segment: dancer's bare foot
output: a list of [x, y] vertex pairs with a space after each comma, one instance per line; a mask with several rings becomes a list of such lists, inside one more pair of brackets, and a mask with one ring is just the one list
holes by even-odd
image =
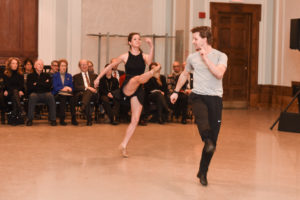
[[119, 151], [120, 149], [121, 154], [124, 158], [128, 158], [129, 157], [128, 154], [126, 147], [123, 147], [120, 143], [119, 147]]

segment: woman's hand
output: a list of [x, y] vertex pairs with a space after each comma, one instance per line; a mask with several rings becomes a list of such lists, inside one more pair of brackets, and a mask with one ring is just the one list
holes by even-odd
[[19, 95], [20, 97], [24, 95], [23, 91], [19, 91]]
[[151, 49], [153, 46], [152, 40], [149, 38], [145, 38], [145, 41], [149, 46]]

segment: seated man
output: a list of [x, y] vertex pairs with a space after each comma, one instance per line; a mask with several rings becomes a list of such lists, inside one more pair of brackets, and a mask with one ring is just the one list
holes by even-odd
[[[105, 76], [100, 79], [99, 90], [100, 98], [102, 102], [104, 109], [108, 116], [110, 120], [111, 124], [116, 125], [118, 124], [118, 120], [119, 114], [118, 116], [120, 105], [120, 94], [119, 83], [117, 79], [113, 77], [112, 76], [112, 70], [109, 70], [106, 74]], [[107, 63], [107, 65], [105, 67], [109, 65]]]
[[81, 72], [73, 76], [74, 96], [75, 101], [77, 104], [80, 100], [81, 102], [81, 112], [85, 114], [87, 119], [87, 125], [90, 126], [92, 125], [92, 109], [90, 104], [91, 100], [96, 100], [97, 98], [97, 91], [94, 87], [94, 81], [97, 77], [97, 75], [88, 71], [88, 65], [87, 60], [83, 59], [79, 61], [79, 67], [81, 71]]
[[90, 72], [97, 75], [95, 72], [94, 65], [92, 61], [89, 60], [87, 61], [88, 65], [88, 72]]
[[45, 103], [48, 105], [49, 109], [49, 118], [52, 126], [56, 126], [56, 106], [54, 97], [51, 92], [52, 84], [52, 80], [49, 74], [43, 72], [43, 69], [44, 65], [42, 60], [37, 60], [34, 64], [34, 66], [35, 72], [31, 74], [28, 75], [27, 80], [27, 88], [29, 97], [28, 108], [28, 120], [26, 124], [28, 126], [32, 126], [32, 122], [34, 117], [34, 112], [36, 104], [40, 102]]
[[51, 68], [49, 72], [50, 77], [52, 78], [54, 74], [58, 72], [59, 70], [59, 65], [58, 67], [59, 62], [57, 60], [53, 60], [51, 63]]
[[[187, 82], [186, 82], [178, 94], [178, 98], [175, 104], [170, 104], [170, 107], [174, 112], [175, 117], [178, 118], [180, 114], [181, 116], [182, 114], [181, 122], [182, 124], [186, 124], [188, 105], [188, 96], [185, 91], [187, 84]], [[169, 75], [168, 76], [167, 81], [169, 94], [172, 94], [175, 88], [179, 77], [181, 73], [181, 67], [179, 62], [178, 61], [174, 61], [173, 64], [173, 72]]]
[[[112, 69], [112, 76], [118, 80], [120, 86], [121, 86], [121, 82], [120, 78], [122, 79], [123, 76], [125, 76], [125, 72], [121, 70], [118, 70], [118, 65], [115, 65]], [[116, 61], [116, 58], [112, 58], [110, 63], [112, 63]], [[123, 80], [121, 81], [124, 81], [124, 77]]]

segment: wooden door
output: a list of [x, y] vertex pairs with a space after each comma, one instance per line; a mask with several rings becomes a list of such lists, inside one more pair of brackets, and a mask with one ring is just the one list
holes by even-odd
[[38, 46], [38, 0], [0, 0], [0, 6], [1, 10], [0, 15], [0, 64], [4, 63], [8, 57], [18, 57], [22, 59], [28, 57], [32, 59], [37, 58]]
[[249, 104], [251, 76], [251, 70], [257, 71], [257, 57], [256, 61], [252, 62], [253, 57], [252, 52], [253, 48], [257, 50], [258, 44], [258, 40], [253, 40], [253, 31], [257, 31], [253, 28], [254, 14], [248, 11], [252, 9], [253, 5], [222, 3], [211, 3], [211, 9], [212, 29], [214, 41], [213, 47], [227, 54], [228, 58], [228, 67], [223, 79], [223, 88], [224, 92], [223, 96], [224, 104], [230, 107], [247, 107]]

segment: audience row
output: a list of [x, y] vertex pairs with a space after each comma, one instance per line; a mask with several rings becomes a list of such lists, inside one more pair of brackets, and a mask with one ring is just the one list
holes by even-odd
[[[118, 125], [120, 118], [120, 106], [123, 105], [131, 106], [124, 97], [120, 88], [126, 76], [124, 71], [118, 70], [117, 66], [112, 70], [108, 71], [106, 75], [100, 80], [100, 84], [98, 88], [94, 88], [94, 80], [98, 77], [94, 72], [92, 61], [81, 59], [78, 64], [80, 71], [81, 72], [72, 76], [68, 71], [68, 61], [64, 59], [52, 61], [50, 72], [44, 71], [44, 64], [42, 60], [37, 60], [33, 63], [30, 59], [26, 59], [23, 66], [18, 58], [11, 57], [7, 60], [5, 68], [0, 74], [0, 98], [1, 122], [5, 124], [5, 113], [8, 101], [12, 103], [10, 115], [11, 119], [18, 118], [24, 119], [27, 115], [26, 126], [32, 126], [37, 103], [42, 103], [48, 106], [49, 120], [52, 126], [56, 126], [56, 116], [58, 116], [60, 125], [67, 125], [65, 120], [66, 116], [66, 108], [68, 104], [71, 115], [71, 124], [78, 125], [76, 117], [76, 106], [80, 106], [80, 111], [86, 118], [88, 127], [92, 125], [92, 118], [93, 108], [98, 109], [100, 104], [103, 107], [112, 125]], [[173, 64], [173, 72], [167, 78], [159, 72], [152, 77], [143, 87], [145, 92], [144, 108], [141, 119], [143, 121], [150, 115], [152, 116], [151, 121], [162, 123], [167, 122], [170, 110], [176, 118], [181, 117], [181, 123], [186, 124], [188, 105], [188, 95], [190, 94], [192, 86], [192, 77], [190, 77], [180, 92], [176, 104], [171, 104], [169, 100], [169, 95], [172, 94], [184, 65], [181, 66], [176, 60]], [[154, 66], [158, 66], [158, 63], [152, 63], [149, 67], [149, 71]], [[57, 103], [59, 107], [56, 108]], [[23, 106], [22, 102], [25, 102]]]

